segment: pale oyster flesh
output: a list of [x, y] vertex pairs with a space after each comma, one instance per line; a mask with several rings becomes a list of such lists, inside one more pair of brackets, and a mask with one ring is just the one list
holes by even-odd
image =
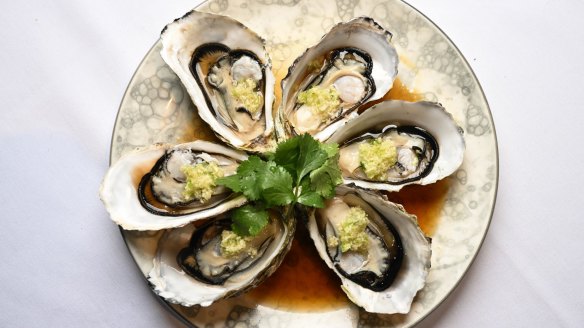
[[[383, 127], [379, 133], [366, 133], [353, 139], [348, 141], [340, 147], [340, 152], [339, 165], [344, 175], [363, 180], [379, 181], [380, 180], [392, 184], [403, 184], [421, 178], [429, 173], [439, 153], [438, 145], [432, 136], [422, 129], [414, 126], [400, 126], [391, 125]], [[387, 168], [378, 178], [374, 177], [368, 176], [361, 163], [361, 158], [360, 151], [364, 146], [373, 142], [390, 142], [390, 146], [395, 147], [395, 163]]]
[[[308, 229], [320, 256], [325, 262], [341, 279], [343, 290], [352, 301], [369, 312], [386, 313], [408, 313], [415, 294], [424, 286], [430, 265], [431, 251], [430, 241], [424, 235], [417, 223], [416, 217], [405, 212], [402, 206], [392, 203], [379, 194], [345, 186], [338, 186], [335, 198], [327, 203], [324, 209], [316, 209], [309, 214]], [[334, 236], [340, 223], [346, 216], [346, 211], [352, 207], [358, 207], [366, 212], [368, 220], [366, 232], [369, 240], [366, 253], [357, 252], [352, 250], [343, 253], [329, 240], [330, 236]]]
[[213, 108], [217, 119], [226, 126], [237, 132], [244, 139], [248, 142], [261, 136], [265, 128], [265, 123], [262, 119], [264, 107], [264, 95], [265, 67], [261, 66], [259, 58], [251, 52], [243, 50], [232, 50], [221, 44], [210, 43], [199, 46], [194, 52], [191, 66], [191, 70], [199, 86], [204, 92], [208, 108]]
[[224, 219], [216, 219], [200, 227], [193, 234], [189, 246], [182, 249], [177, 258], [179, 264], [183, 270], [196, 279], [202, 282], [214, 285], [223, 285], [227, 280], [236, 281], [247, 270], [263, 257], [271, 244], [283, 235], [284, 225], [280, 220], [272, 220], [258, 235], [246, 240], [246, 246], [250, 251], [245, 250], [233, 255], [228, 255], [221, 249], [222, 232], [230, 229], [231, 225], [231, 221], [228, 217]]
[[348, 214], [351, 207], [358, 207], [367, 213], [369, 221], [365, 230], [368, 241], [366, 251], [342, 251], [340, 242], [333, 245], [327, 244], [326, 251], [330, 259], [339, 273], [362, 287], [377, 291], [385, 290], [393, 281], [401, 265], [403, 257], [403, 248], [400, 238], [395, 229], [387, 220], [383, 218], [369, 205], [353, 194], [348, 194], [344, 196], [338, 196], [326, 202], [325, 208], [316, 210], [316, 222], [320, 236], [323, 240], [338, 239], [340, 234], [339, 228]]
[[213, 187], [206, 199], [185, 198], [184, 193], [186, 182], [182, 168], [204, 163], [212, 163], [226, 176], [234, 174], [238, 164], [248, 158], [245, 154], [214, 143], [203, 141], [195, 141], [188, 143], [176, 145], [158, 144], [136, 150], [125, 155], [112, 165], [105, 176], [100, 189], [100, 196], [112, 220], [127, 230], [157, 230], [182, 226], [193, 221], [210, 217], [222, 213], [247, 202], [245, 197], [234, 194], [220, 185]]
[[369, 55], [357, 49], [342, 48], [334, 50], [328, 54], [318, 75], [304, 81], [300, 85], [298, 94], [315, 88], [335, 90], [331, 91], [338, 95], [338, 106], [326, 113], [319, 113], [318, 109], [297, 99], [289, 117], [290, 123], [295, 134], [300, 134], [304, 133], [315, 134], [328, 125], [346, 115], [369, 98], [375, 91], [375, 85], [371, 75], [372, 61]]
[[269, 150], [274, 146], [272, 106], [274, 99], [274, 87], [275, 81], [271, 68], [271, 62], [263, 41], [259, 36], [239, 22], [224, 16], [192, 11], [165, 27], [161, 35], [162, 47], [161, 56], [182, 81], [197, 108], [199, 115], [222, 140], [237, 148], [257, 152]]
[[391, 34], [370, 18], [360, 17], [345, 23], [336, 24], [315, 46], [308, 49], [293, 63], [282, 83], [282, 102], [278, 110], [276, 125], [279, 138], [285, 138], [304, 133], [308, 133], [323, 142], [338, 128], [357, 115], [356, 109], [365, 102], [379, 99], [389, 91], [397, 74], [398, 56], [391, 42]]
[[[185, 188], [187, 184], [187, 177], [183, 169], [186, 166], [193, 166], [203, 164], [214, 164], [221, 172], [222, 176], [228, 176], [234, 174], [239, 164], [238, 160], [226, 156], [222, 154], [207, 152], [201, 152], [188, 148], [184, 149], [173, 149], [166, 152], [154, 166], [151, 171], [142, 178], [140, 183], [138, 192], [142, 201], [144, 206], [153, 211], [158, 212], [172, 214], [178, 214], [189, 208], [193, 209], [202, 206], [207, 206], [222, 200], [231, 194], [227, 189], [222, 186], [218, 186], [214, 187], [211, 195], [208, 199], [185, 196]], [[156, 200], [164, 204], [158, 208], [155, 204]]]
[[166, 231], [159, 242], [153, 268], [147, 278], [153, 285], [156, 293], [170, 302], [190, 306], [198, 304], [206, 307], [220, 299], [236, 296], [258, 285], [276, 270], [289, 250], [294, 233], [296, 221], [293, 217], [289, 219], [283, 219], [279, 212], [271, 212], [269, 225], [249, 242], [256, 251], [252, 253], [245, 252], [234, 256], [226, 256], [222, 251], [220, 245], [221, 233], [231, 225], [230, 213], [225, 213], [212, 219], [203, 226], [196, 228], [192, 225]]
[[[431, 184], [454, 173], [463, 162], [465, 147], [463, 131], [450, 114], [439, 103], [425, 102], [383, 101], [366, 110], [358, 117], [336, 131], [327, 141], [340, 144], [340, 158], [339, 163], [345, 184], [354, 184], [362, 188], [393, 191], [397, 191], [407, 184]], [[390, 143], [389, 147], [381, 147], [369, 157], [363, 149], [363, 144]], [[367, 165], [379, 158], [386, 158], [387, 167], [384, 167], [382, 161], [375, 163], [379, 169], [375, 174], [367, 174]]]

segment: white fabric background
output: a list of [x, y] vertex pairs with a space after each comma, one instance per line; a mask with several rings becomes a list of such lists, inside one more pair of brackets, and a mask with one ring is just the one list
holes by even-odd
[[[3, 1], [0, 5], [0, 72], [1, 90], [0, 131], [0, 327], [182, 327], [181, 323], [161, 306], [145, 284], [127, 250], [115, 224], [110, 221], [98, 197], [97, 188], [108, 166], [110, 138], [120, 99], [134, 71], [164, 25], [196, 5], [197, 1], [92, 1], [35, 0], [23, 2]], [[582, 241], [584, 162], [583, 132], [584, 112], [584, 20], [584, 2], [575, 0], [537, 1], [514, 1], [410, 0], [411, 4], [427, 15], [448, 34], [469, 61], [481, 83], [491, 107], [499, 139], [500, 161], [499, 195], [490, 231], [476, 260], [457, 290], [419, 327], [579, 327], [584, 320], [584, 246]]]

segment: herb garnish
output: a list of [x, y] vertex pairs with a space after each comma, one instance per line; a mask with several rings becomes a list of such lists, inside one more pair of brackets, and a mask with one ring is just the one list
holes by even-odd
[[238, 167], [236, 174], [218, 179], [217, 184], [223, 185], [234, 191], [243, 193], [255, 205], [249, 204], [234, 210], [232, 228], [235, 233], [242, 236], [255, 235], [261, 231], [268, 221], [268, 209], [275, 206], [293, 205], [298, 203], [311, 207], [324, 208], [324, 200], [332, 198], [335, 193], [335, 187], [342, 182], [341, 173], [338, 166], [339, 149], [337, 144], [321, 144], [308, 134], [304, 134], [278, 144], [276, 151], [267, 155], [265, 160], [257, 156], [251, 156]]

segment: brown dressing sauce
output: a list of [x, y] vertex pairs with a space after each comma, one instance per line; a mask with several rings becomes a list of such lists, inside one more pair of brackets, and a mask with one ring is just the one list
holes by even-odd
[[[193, 133], [193, 140], [201, 140], [213, 142], [217, 143], [221, 143], [221, 141], [215, 134], [208, 124], [206, 124], [200, 117], [196, 110], [193, 114], [191, 129]], [[187, 142], [189, 141], [184, 141]]]
[[[303, 222], [299, 222], [290, 252], [286, 256], [282, 264], [277, 271], [259, 286], [247, 294], [258, 304], [283, 310], [305, 312], [328, 311], [340, 308], [350, 303], [348, 299], [340, 287], [341, 281], [319, 256]], [[428, 236], [432, 236], [439, 222], [440, 215], [450, 184], [447, 178], [434, 184], [425, 186], [413, 185], [407, 186], [397, 193], [386, 193], [389, 200], [403, 205], [407, 212], [416, 215], [422, 231]]]
[[[144, 176], [151, 171], [152, 167], [155, 165], [156, 161], [151, 162], [153, 163], [144, 164], [134, 169], [132, 173], [132, 178], [133, 184], [137, 191], [141, 181]], [[154, 196], [151, 189], [148, 184], [146, 188], [144, 188], [144, 193], [146, 198], [151, 205], [156, 208], [163, 209], [169, 209], [166, 205], [158, 201]]]
[[[292, 311], [329, 311], [345, 306], [350, 302], [340, 287], [341, 281], [319, 256], [303, 222], [299, 222], [294, 240], [290, 251], [277, 271], [259, 286], [247, 293], [253, 300], [262, 305]], [[402, 204], [408, 212], [417, 216], [422, 230], [427, 236], [432, 236], [436, 228], [450, 184], [448, 178], [437, 183], [426, 186], [413, 185], [404, 187], [399, 193], [386, 193], [391, 201]], [[421, 95], [410, 91], [401, 81], [396, 80], [391, 91], [379, 100], [367, 105], [366, 109], [379, 102], [390, 99], [394, 100], [417, 101], [422, 99]]]
[[396, 203], [402, 204], [407, 212], [417, 216], [419, 225], [426, 236], [432, 237], [439, 222], [440, 215], [450, 186], [450, 179], [444, 179], [433, 184], [424, 186], [418, 185], [408, 185], [398, 192], [387, 192], [386, 194], [389, 200]]
[[156, 160], [155, 160], [150, 163], [145, 163], [135, 168], [132, 173], [132, 180], [133, 184], [136, 188], [137, 189], [140, 183], [143, 176], [150, 172], [150, 171], [156, 162]]
[[350, 302], [340, 288], [341, 282], [332, 270], [328, 268], [318, 254], [304, 222], [298, 222], [297, 228], [291, 249], [276, 272], [259, 286], [248, 293], [249, 297], [259, 304], [284, 310], [301, 311], [324, 311], [337, 309], [345, 306]]
[[[318, 312], [334, 310], [346, 306], [350, 302], [340, 287], [341, 281], [319, 256], [305, 226], [304, 222], [298, 222], [297, 229], [291, 248], [278, 270], [258, 287], [248, 292], [247, 296], [258, 304], [290, 311], [307, 312]], [[402, 204], [408, 212], [416, 215], [423, 231], [426, 235], [431, 237], [435, 230], [450, 185], [447, 178], [435, 184], [426, 186], [407, 186], [397, 193], [387, 193], [389, 200]], [[417, 101], [423, 98], [420, 94], [413, 92], [398, 79], [394, 83], [392, 89], [382, 98], [363, 107], [362, 111], [384, 100], [394, 100]], [[198, 140], [219, 141], [210, 128], [195, 113], [190, 128], [193, 134], [187, 139]], [[133, 184], [138, 185], [143, 175], [149, 172], [155, 162], [136, 169], [133, 173]], [[276, 86], [276, 97], [274, 107], [275, 114], [281, 100], [281, 91], [279, 81]], [[278, 81], [282, 79], [285, 72], [278, 72]]]
[[387, 100], [400, 100], [413, 102], [423, 100], [423, 95], [419, 94], [412, 91], [398, 79], [396, 79], [393, 84], [392, 89], [381, 98], [377, 100], [368, 103], [364, 105], [359, 108], [359, 114], [371, 107], [377, 104]]

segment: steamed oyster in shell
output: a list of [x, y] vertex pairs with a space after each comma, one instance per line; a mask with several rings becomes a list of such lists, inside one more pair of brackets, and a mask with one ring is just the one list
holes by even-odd
[[[430, 265], [431, 250], [430, 243], [418, 226], [416, 217], [406, 213], [402, 206], [390, 202], [379, 194], [359, 189], [355, 189], [345, 186], [340, 186], [334, 199], [327, 201], [324, 208], [312, 210], [309, 216], [308, 229], [320, 256], [325, 262], [339, 277], [342, 283], [341, 287], [349, 299], [369, 312], [386, 313], [405, 313], [409, 312], [412, 301], [417, 292], [424, 286]], [[343, 226], [353, 209], [363, 212], [366, 219], [365, 227], [363, 231], [364, 246], [357, 249], [347, 249], [343, 247]]]
[[[136, 150], [125, 155], [112, 165], [105, 176], [100, 189], [100, 196], [112, 220], [127, 230], [157, 230], [182, 226], [190, 222], [219, 214], [246, 203], [245, 197], [236, 195], [224, 187], [214, 185], [213, 178], [234, 174], [239, 164], [247, 158], [245, 154], [214, 143], [203, 141], [195, 141], [174, 146], [165, 144], [159, 144]], [[203, 185], [191, 185], [187, 176], [193, 172], [200, 176], [198, 183]]]
[[161, 35], [162, 46], [161, 56], [182, 81], [196, 106], [200, 117], [205, 121], [222, 140], [237, 148], [258, 152], [269, 150], [274, 146], [272, 105], [274, 100], [274, 80], [269, 55], [264, 46], [264, 41], [255, 33], [237, 21], [224, 16], [192, 11], [165, 27]]
[[419, 184], [423, 185], [433, 183], [453, 173], [462, 164], [465, 147], [462, 130], [440, 104], [427, 102], [384, 101], [372, 107], [334, 133], [328, 141], [338, 143], [340, 147], [339, 166], [342, 172], [345, 184], [352, 183], [363, 188], [396, 191], [409, 184]]
[[370, 18], [361, 17], [335, 26], [314, 46], [308, 49], [293, 63], [282, 83], [282, 102], [278, 111], [277, 123], [278, 133], [284, 137], [308, 133], [320, 141], [325, 140], [340, 126], [356, 115], [355, 109], [366, 102], [378, 99], [385, 95], [392, 85], [397, 73], [398, 57], [395, 49], [390, 42], [392, 35]]
[[295, 218], [283, 219], [279, 212], [271, 211], [269, 224], [256, 236], [249, 239], [250, 248], [234, 255], [226, 254], [221, 247], [221, 234], [228, 230], [231, 224], [230, 213], [226, 213], [210, 219], [207, 223], [197, 228], [192, 225], [166, 231], [159, 242], [153, 268], [149, 274], [148, 279], [153, 285], [156, 293], [170, 302], [190, 306], [197, 304], [207, 306], [220, 299], [236, 296], [258, 285], [276, 270], [290, 248], [296, 222]]

